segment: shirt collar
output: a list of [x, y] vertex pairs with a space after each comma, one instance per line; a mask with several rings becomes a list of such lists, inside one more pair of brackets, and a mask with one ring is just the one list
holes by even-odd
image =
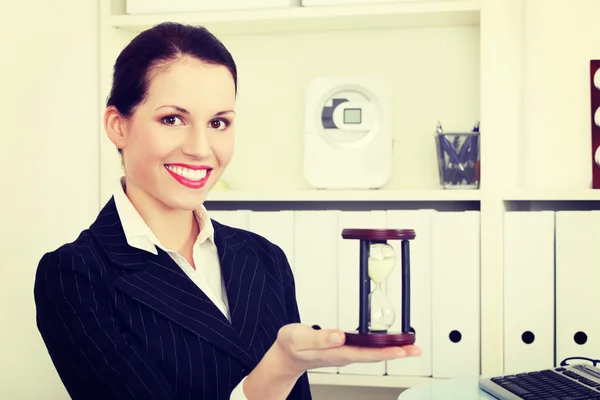
[[[168, 251], [160, 242], [137, 211], [125, 193], [125, 178], [121, 177], [113, 195], [116, 207], [124, 232], [127, 242], [130, 246], [156, 254], [158, 254], [157, 247], [162, 249]], [[201, 205], [198, 209], [194, 211], [194, 215], [201, 229], [196, 240], [195, 245], [199, 245], [208, 240], [214, 243], [214, 228], [205, 206]]]

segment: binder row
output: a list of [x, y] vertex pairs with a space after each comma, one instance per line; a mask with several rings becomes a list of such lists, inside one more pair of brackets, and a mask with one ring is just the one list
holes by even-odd
[[[432, 210], [389, 210], [359, 211], [320, 210], [282, 211], [217, 210], [208, 212], [212, 218], [224, 224], [258, 233], [281, 247], [286, 254], [294, 272], [299, 309], [303, 323], [350, 331], [357, 330], [359, 314], [359, 241], [342, 239], [341, 233], [344, 228], [364, 228], [415, 229], [417, 238], [410, 242], [411, 258], [411, 326], [416, 334], [416, 342], [424, 352], [421, 357], [366, 364], [355, 364], [338, 368], [318, 368], [312, 372], [372, 375], [423, 376], [446, 378], [478, 375], [480, 371], [480, 220], [479, 211], [439, 212]], [[389, 241], [397, 253], [397, 264], [387, 280], [386, 292], [395, 307], [396, 319], [390, 331], [401, 331], [401, 284], [400, 241]]]
[[557, 366], [564, 359], [570, 357], [600, 358], [600, 320], [596, 312], [600, 299], [600, 211], [532, 211], [528, 212], [505, 212], [504, 224], [504, 323], [505, 373], [516, 373], [528, 370], [538, 370]]

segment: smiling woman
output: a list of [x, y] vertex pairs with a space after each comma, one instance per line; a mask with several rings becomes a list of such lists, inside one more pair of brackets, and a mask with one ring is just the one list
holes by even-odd
[[420, 350], [412, 345], [404, 348], [361, 349], [344, 345], [345, 337], [342, 331], [331, 329], [317, 330], [300, 323], [293, 276], [283, 250], [260, 235], [218, 223], [210, 218], [202, 203], [233, 157], [237, 71], [232, 57], [220, 41], [205, 29], [166, 22], [140, 34], [122, 51], [115, 64], [113, 85], [104, 116], [105, 133], [121, 154], [124, 176], [116, 183], [114, 193], [93, 224], [73, 242], [45, 254], [39, 262], [34, 289], [38, 328], [60, 377], [72, 399], [172, 400], [181, 399], [242, 400], [311, 399], [307, 369], [420, 355]]
[[[135, 198], [134, 205], [147, 208], [154, 207], [148, 203], [158, 202], [174, 209], [196, 210], [202, 203], [207, 193], [219, 179], [232, 158], [234, 146], [234, 112], [237, 88], [237, 71], [233, 58], [217, 39], [204, 30], [188, 31], [188, 37], [197, 39], [185, 41], [178, 33], [184, 34], [184, 28], [176, 25], [165, 25], [171, 28], [171, 46], [161, 37], [159, 29], [137, 37], [116, 61], [113, 88], [107, 102], [105, 121], [107, 135], [122, 154], [127, 196]], [[144, 48], [143, 58], [135, 51], [140, 47]]]

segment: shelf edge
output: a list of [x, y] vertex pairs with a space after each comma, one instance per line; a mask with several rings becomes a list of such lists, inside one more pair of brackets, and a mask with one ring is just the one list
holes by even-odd
[[173, 21], [182, 23], [203, 25], [218, 33], [231, 33], [236, 34], [247, 33], [296, 32], [320, 30], [362, 29], [356, 25], [359, 20], [365, 23], [363, 28], [384, 28], [408, 26], [471, 25], [479, 24], [481, 7], [480, 0], [442, 0], [437, 2], [384, 4], [376, 5], [352, 5], [321, 7], [295, 7], [280, 9], [237, 10], [227, 11], [195, 12], [176, 12], [160, 14], [117, 14], [109, 17], [109, 26], [133, 32], [138, 32], [164, 21]]
[[333, 202], [352, 202], [371, 201], [394, 202], [453, 202], [480, 201], [482, 197], [481, 190], [433, 190], [359, 190], [355, 191], [341, 190], [289, 190], [275, 191], [271, 190], [257, 191], [215, 190], [210, 192], [206, 199], [207, 202]]
[[309, 372], [309, 378], [311, 385], [347, 386], [368, 387], [379, 387], [405, 389], [418, 385], [443, 380], [439, 378], [410, 376], [392, 376], [388, 375], [382, 376], [347, 374], [341, 374], [314, 372]]
[[540, 190], [515, 190], [507, 192], [503, 197], [503, 201], [600, 201], [600, 190], [596, 189], [576, 189], [572, 190], [568, 189], [554, 189], [548, 190], [544, 189]]

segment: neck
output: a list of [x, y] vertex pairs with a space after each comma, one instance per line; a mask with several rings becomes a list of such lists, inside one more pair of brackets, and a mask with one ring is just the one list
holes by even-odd
[[179, 210], [174, 210], [150, 195], [144, 192], [135, 185], [127, 181], [125, 192], [131, 202], [145, 222], [163, 246], [168, 249], [183, 253], [188, 248], [192, 247], [199, 232], [199, 227], [195, 217], [193, 211]]

